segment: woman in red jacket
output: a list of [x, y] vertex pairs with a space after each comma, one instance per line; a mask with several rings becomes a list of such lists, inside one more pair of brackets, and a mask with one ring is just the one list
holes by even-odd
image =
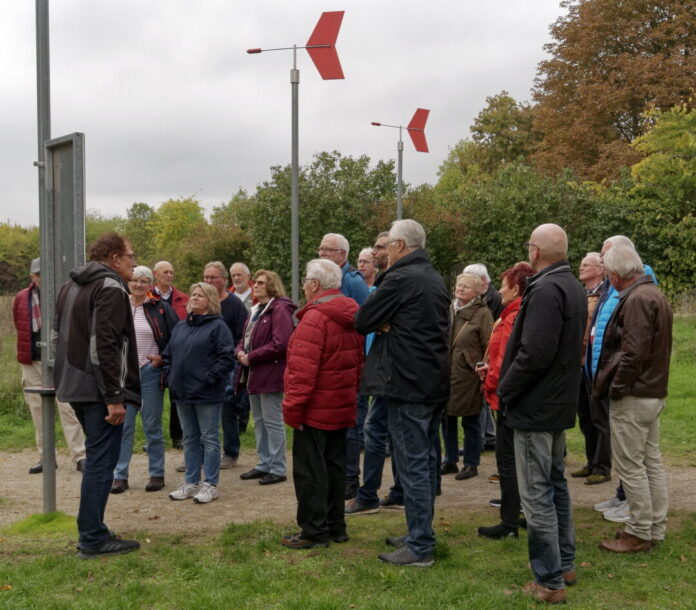
[[282, 538], [281, 543], [286, 547], [300, 549], [328, 546], [329, 540], [339, 543], [347, 541], [344, 511], [345, 473], [345, 442], [347, 429], [355, 425], [357, 394], [363, 362], [363, 337], [354, 330], [354, 317], [359, 305], [340, 292], [342, 274], [339, 266], [327, 259], [315, 259], [308, 263], [303, 287], [308, 303], [298, 314], [299, 323], [289, 342], [283, 408], [285, 422], [293, 428], [293, 477], [298, 504], [297, 521], [302, 531]]
[[520, 309], [527, 278], [535, 273], [527, 262], [519, 262], [501, 274], [501, 291], [503, 310], [492, 331], [489, 343], [487, 363], [476, 370], [484, 384], [484, 397], [490, 408], [496, 412], [497, 418], [496, 449], [496, 459], [501, 489], [501, 504], [500, 508], [501, 522], [495, 526], [478, 528], [478, 534], [483, 537], [498, 539], [508, 537], [517, 537], [520, 523], [520, 500], [517, 483], [514, 449], [514, 431], [505, 425], [505, 416], [499, 409], [496, 392], [506, 345], [512, 330], [514, 321]]

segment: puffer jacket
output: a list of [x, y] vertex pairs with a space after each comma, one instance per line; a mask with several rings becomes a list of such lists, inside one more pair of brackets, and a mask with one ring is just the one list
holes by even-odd
[[517, 297], [504, 308], [497, 323], [492, 330], [488, 348], [488, 363], [489, 367], [485, 378], [484, 387], [484, 397], [491, 409], [495, 410], [499, 409], [498, 397], [496, 392], [500, 376], [500, 371], [507, 343], [513, 328], [513, 324], [519, 312], [522, 299], [521, 297]]
[[283, 401], [284, 421], [293, 428], [305, 425], [324, 430], [335, 430], [352, 427], [356, 419], [357, 394], [363, 363], [364, 346], [363, 337], [354, 330], [353, 319], [358, 307], [354, 300], [345, 296], [338, 290], [330, 290], [323, 293], [306, 305], [297, 315], [299, 323], [289, 341], [287, 366], [285, 373], [285, 397]]
[[493, 323], [492, 313], [479, 295], [469, 307], [460, 308], [455, 314], [454, 303], [451, 308], [450, 355], [450, 396], [446, 412], [448, 416], [461, 417], [475, 415], [480, 412], [482, 405], [481, 383], [475, 368], [476, 363], [483, 359], [489, 340]]
[[52, 337], [56, 347], [54, 378], [58, 400], [65, 402], [102, 402], [108, 404], [127, 403], [136, 407], [141, 405], [139, 365], [130, 298], [123, 281], [112, 269], [96, 261], [92, 261], [70, 271], [70, 280], [63, 285], [57, 299]]
[[40, 360], [40, 353], [36, 348], [32, 335], [31, 308], [31, 292], [36, 287], [34, 283], [30, 282], [29, 286], [16, 294], [13, 303], [13, 319], [14, 325], [17, 331], [17, 359], [19, 363], [29, 365], [35, 360]]
[[648, 275], [644, 275], [619, 294], [619, 302], [606, 328], [592, 394], [598, 398], [608, 397], [614, 401], [627, 396], [646, 398], [663, 398], [667, 395], [672, 339], [672, 312], [667, 300]]
[[[286, 353], [289, 340], [294, 328], [293, 314], [297, 307], [291, 299], [283, 296], [272, 298], [260, 314], [251, 331], [250, 348], [247, 354], [249, 361], [249, 367], [246, 385], [249, 394], [254, 394], [282, 392], [284, 388], [283, 380], [286, 364]], [[247, 328], [261, 305], [257, 304], [252, 307], [251, 312], [245, 323], [242, 338], [236, 348], [236, 352], [244, 351], [244, 345]]]
[[203, 315], [189, 314], [185, 320], [179, 322], [174, 328], [169, 342], [162, 355], [166, 379], [172, 400], [183, 402], [206, 403], [222, 402], [226, 398], [225, 387], [226, 378], [234, 367], [234, 350], [231, 332], [220, 315], [208, 314]]

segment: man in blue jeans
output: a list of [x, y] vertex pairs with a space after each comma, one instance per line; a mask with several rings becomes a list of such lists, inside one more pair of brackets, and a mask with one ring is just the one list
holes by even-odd
[[79, 536], [79, 557], [85, 559], [131, 552], [139, 548], [138, 541], [122, 540], [114, 535], [102, 521], [113, 480], [113, 472], [119, 456], [126, 403], [136, 406], [141, 404], [138, 359], [131, 306], [126, 284], [132, 277], [136, 263], [130, 242], [123, 236], [113, 232], [102, 235], [89, 248], [89, 263], [71, 270], [70, 279], [61, 289], [57, 299], [54, 332], [57, 341], [54, 376], [58, 399], [71, 404], [86, 435], [86, 462], [82, 480], [80, 504], [77, 520]]
[[564, 473], [565, 430], [574, 427], [581, 376], [581, 352], [587, 316], [587, 301], [583, 287], [574, 276], [567, 261], [568, 243], [565, 231], [556, 224], [543, 224], [534, 230], [527, 245], [529, 261], [536, 273], [528, 279], [520, 310], [508, 342], [501, 370], [498, 392], [506, 426], [514, 430], [514, 448], [519, 491], [528, 526], [528, 555], [534, 578], [522, 591], [548, 604], [565, 602], [565, 586], [575, 583], [575, 540], [569, 492]]
[[365, 363], [361, 392], [385, 401], [393, 452], [404, 493], [404, 503], [408, 533], [404, 536], [387, 538], [387, 542], [398, 548], [394, 551], [380, 554], [380, 560], [399, 566], [429, 567], [434, 564], [435, 535], [432, 525], [437, 484], [438, 463], [436, 449], [437, 432], [443, 408], [449, 397], [449, 377], [448, 372], [449, 294], [441, 277], [432, 266], [424, 249], [426, 235], [421, 225], [412, 219], [394, 221], [388, 235], [387, 248], [389, 267], [377, 280], [377, 289], [369, 296], [356, 315], [356, 328], [361, 334], [377, 333]]

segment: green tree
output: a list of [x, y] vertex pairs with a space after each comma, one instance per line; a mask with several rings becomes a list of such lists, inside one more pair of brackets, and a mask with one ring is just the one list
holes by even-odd
[[29, 271], [31, 260], [39, 256], [39, 231], [38, 227], [27, 228], [7, 223], [0, 223], [0, 295], [7, 295], [16, 293], [20, 288], [26, 286], [29, 281]]
[[571, 167], [581, 177], [595, 180], [616, 179], [621, 167], [631, 166], [641, 157], [630, 143], [650, 126], [644, 112], [652, 106], [662, 110], [687, 101], [693, 90], [696, 71], [696, 14], [691, 0], [565, 0], [561, 5], [569, 11], [551, 27], [553, 41], [544, 47], [551, 57], [540, 63], [534, 93], [537, 102], [535, 128], [544, 135], [535, 159], [539, 168], [554, 174]]
[[156, 252], [155, 247], [155, 232], [153, 224], [156, 212], [153, 207], [145, 203], [140, 203], [136, 202], [131, 205], [127, 212], [127, 218], [124, 224], [123, 230], [130, 240], [139, 263], [151, 266], [158, 261], [153, 260]]
[[87, 249], [94, 240], [105, 233], [112, 231], [123, 232], [124, 224], [124, 219], [120, 215], [114, 214], [106, 214], [96, 210], [87, 210], [85, 220], [85, 242]]

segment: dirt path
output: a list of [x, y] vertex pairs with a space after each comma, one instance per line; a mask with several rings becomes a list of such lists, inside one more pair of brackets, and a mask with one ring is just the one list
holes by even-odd
[[[107, 524], [118, 532], [174, 533], [217, 534], [230, 522], [247, 522], [260, 519], [269, 519], [280, 524], [288, 524], [294, 521], [296, 505], [292, 481], [265, 487], [255, 481], [241, 481], [239, 474], [255, 466], [255, 455], [251, 452], [243, 453], [236, 468], [220, 471], [220, 499], [208, 505], [197, 505], [190, 501], [171, 502], [167, 494], [179, 484], [183, 475], [174, 471], [174, 466], [183, 459], [182, 452], [169, 450], [166, 457], [166, 490], [149, 494], [143, 490], [147, 480], [147, 462], [145, 453], [134, 454], [130, 469], [130, 489], [123, 494], [110, 496], [106, 517]], [[0, 527], [42, 511], [42, 475], [28, 475], [28, 469], [37, 459], [34, 451], [0, 452]], [[493, 454], [485, 453], [482, 457], [479, 477], [466, 481], [456, 481], [452, 475], [443, 477], [443, 493], [436, 503], [441, 517], [456, 518], [470, 509], [481, 510], [491, 498], [499, 496], [498, 487], [489, 483], [486, 477], [495, 471]], [[57, 509], [74, 516], [78, 510], [81, 477], [65, 454], [58, 455], [57, 486]], [[667, 467], [671, 509], [696, 511], [696, 495], [682, 492], [696, 487], [696, 468]], [[590, 507], [595, 503], [609, 498], [614, 491], [614, 483], [588, 487], [583, 484], [583, 480], [569, 479], [574, 506]], [[391, 483], [390, 468], [385, 469], [385, 486]], [[568, 470], [575, 469], [580, 464], [569, 463]]]

